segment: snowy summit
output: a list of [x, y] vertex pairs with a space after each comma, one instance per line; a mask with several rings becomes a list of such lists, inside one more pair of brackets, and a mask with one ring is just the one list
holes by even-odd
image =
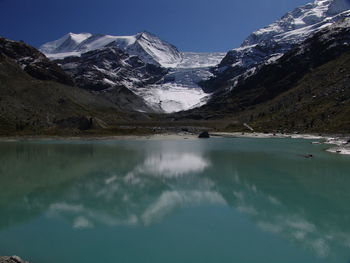
[[84, 33], [78, 34], [70, 33], [57, 40], [44, 44], [39, 48], [45, 55], [51, 59], [62, 59], [71, 56], [81, 56], [81, 54], [108, 46], [114, 46], [128, 53], [128, 54], [137, 56], [147, 63], [158, 65], [165, 67], [175, 67], [182, 59], [181, 53], [177, 49], [176, 47], [162, 40], [158, 37], [148, 32], [142, 32], [132, 36], [118, 36]]
[[218, 70], [219, 74], [229, 69], [234, 69], [236, 77], [244, 73], [247, 74], [247, 69], [254, 73], [254, 67], [262, 63], [270, 63], [275, 61], [288, 51], [300, 44], [308, 37], [322, 29], [331, 25], [335, 22], [350, 16], [350, 0], [317, 0], [313, 2], [297, 8], [286, 14], [280, 19], [273, 23], [265, 27], [254, 32], [243, 42], [241, 46], [230, 51], [219, 65]]

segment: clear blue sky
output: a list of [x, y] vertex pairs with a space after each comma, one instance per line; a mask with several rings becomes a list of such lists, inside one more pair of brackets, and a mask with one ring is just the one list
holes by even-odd
[[0, 0], [0, 35], [15, 40], [22, 40], [37, 47], [43, 43], [57, 39], [69, 32], [79, 33], [86, 32], [119, 35], [131, 35], [144, 30], [154, 33], [163, 39], [173, 44], [183, 51], [196, 51], [200, 52], [213, 51], [227, 51], [238, 46], [253, 31], [270, 23], [279, 18], [285, 13], [312, 0], [59, 0]]

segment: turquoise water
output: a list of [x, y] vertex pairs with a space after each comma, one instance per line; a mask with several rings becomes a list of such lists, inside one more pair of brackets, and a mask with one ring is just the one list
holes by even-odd
[[[198, 262], [279, 263], [350, 262], [350, 157], [326, 153], [324, 145], [314, 145], [306, 140], [276, 139], [254, 139], [239, 138], [229, 139], [154, 141], [141, 140], [119, 141], [71, 141], [7, 142], [0, 143], [0, 255], [18, 255], [33, 263], [106, 262], [194, 263]], [[315, 158], [305, 159], [303, 154], [313, 154]]]

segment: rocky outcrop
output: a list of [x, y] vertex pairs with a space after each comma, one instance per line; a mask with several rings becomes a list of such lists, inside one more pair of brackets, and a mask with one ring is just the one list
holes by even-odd
[[123, 87], [130, 88], [135, 88], [144, 86], [148, 84], [152, 84], [160, 80], [167, 72], [167, 70], [158, 66], [151, 64], [147, 64], [137, 57], [129, 55], [123, 51], [113, 46], [109, 46], [104, 48], [88, 52], [81, 55], [81, 57], [69, 57], [62, 60], [55, 61], [73, 78], [76, 85], [81, 88], [94, 91], [104, 91], [113, 88]]
[[51, 80], [60, 83], [68, 85], [73, 85], [73, 81], [56, 63], [52, 62], [43, 54], [36, 49], [22, 42], [13, 41], [0, 37], [0, 54], [3, 58], [5, 56], [14, 61], [27, 73], [31, 76], [37, 79], [42, 80]]
[[0, 263], [29, 263], [29, 262], [24, 260], [17, 256], [0, 256]]
[[158, 82], [167, 74], [168, 70], [156, 65], [146, 63], [136, 56], [131, 56], [115, 46], [112, 45], [85, 53], [78, 57], [68, 57], [62, 60], [55, 61], [74, 79], [75, 86], [90, 91], [109, 100], [125, 111], [135, 111], [152, 112], [156, 109], [151, 108], [141, 97], [136, 94], [136, 90], [141, 87]]
[[200, 133], [198, 137], [198, 138], [205, 139], [210, 138], [210, 136], [208, 132], [207, 131], [203, 131], [205, 132]]

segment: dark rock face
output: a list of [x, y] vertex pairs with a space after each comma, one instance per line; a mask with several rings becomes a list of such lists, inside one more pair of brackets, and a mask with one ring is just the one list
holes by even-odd
[[[286, 50], [282, 49], [278, 43], [272, 42], [267, 43], [262, 43], [258, 44], [245, 52], [239, 52], [235, 50], [229, 51], [217, 67], [212, 69], [213, 76], [209, 80], [203, 81], [200, 84], [206, 92], [220, 91], [221, 89], [231, 85], [230, 81], [238, 76], [238, 81], [244, 79], [248, 69], [252, 68], [258, 65], [263, 62], [266, 58], [275, 53], [279, 51], [282, 52], [282, 51], [286, 52]], [[287, 50], [291, 49], [291, 46], [290, 46]]]
[[131, 56], [118, 48], [110, 46], [101, 49], [88, 52], [81, 55], [81, 57], [70, 57], [57, 61], [68, 74], [74, 79], [76, 86], [85, 89], [95, 91], [101, 91], [113, 88], [124, 87], [140, 87], [148, 84], [152, 84], [163, 78], [167, 72], [167, 70], [159, 66], [145, 63], [136, 56]]
[[0, 55], [5, 56], [13, 60], [20, 65], [23, 70], [31, 76], [37, 79], [42, 80], [51, 80], [60, 83], [68, 85], [73, 85], [73, 81], [56, 63], [52, 62], [44, 55], [36, 49], [24, 43], [20, 42], [12, 41], [4, 38], [0, 38]]
[[210, 138], [210, 136], [208, 132], [206, 131], [204, 132], [203, 132], [197, 137], [200, 138], [205, 139]]
[[90, 91], [109, 100], [117, 105], [121, 109], [127, 111], [135, 111], [154, 112], [140, 96], [136, 95], [132, 90], [149, 84], [153, 84], [162, 79], [169, 70], [156, 65], [146, 63], [136, 56], [131, 56], [123, 51], [114, 46], [107, 46], [107, 47], [82, 54], [81, 57], [70, 57], [57, 61], [62, 67], [74, 80], [76, 86], [83, 89]]

